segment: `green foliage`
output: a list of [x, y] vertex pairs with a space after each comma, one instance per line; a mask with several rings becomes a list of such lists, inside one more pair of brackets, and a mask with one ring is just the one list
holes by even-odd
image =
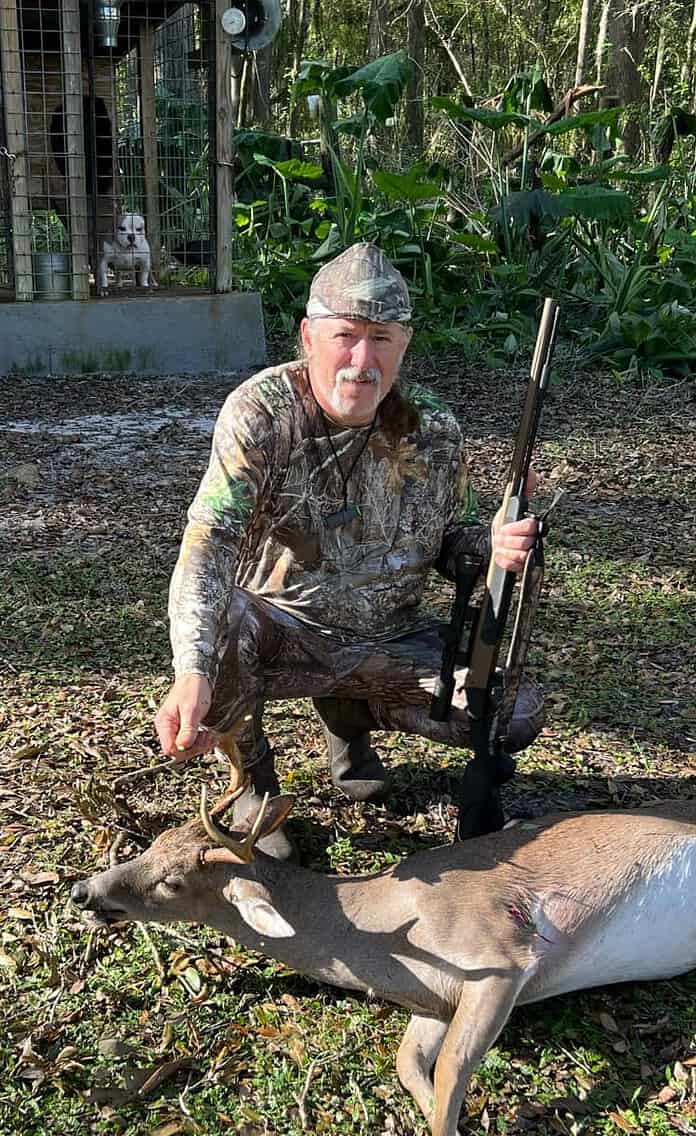
[[359, 90], [363, 99], [366, 112], [379, 122], [384, 123], [393, 113], [413, 72], [414, 65], [403, 50], [372, 61], [351, 74], [337, 79], [333, 86], [334, 93], [337, 98], [345, 97]]
[[[611, 148], [619, 138], [625, 108], [615, 107], [577, 114], [545, 127], [540, 117], [553, 102], [540, 69], [516, 73], [507, 83], [498, 109], [471, 106], [439, 95], [431, 105], [476, 135], [477, 152], [488, 154], [488, 178], [476, 188], [483, 207], [471, 210], [459, 195], [457, 169], [422, 160], [397, 169], [384, 162], [380, 145], [385, 122], [395, 117], [412, 67], [401, 51], [356, 69], [319, 60], [302, 64], [293, 94], [294, 101], [309, 93], [320, 95], [329, 114], [327, 144], [330, 170], [300, 151], [288, 151], [289, 140], [248, 131], [240, 136], [247, 180], [265, 190], [234, 212], [239, 245], [235, 266], [241, 284], [261, 290], [268, 311], [290, 332], [302, 309], [315, 266], [356, 240], [376, 240], [403, 272], [414, 298], [415, 322], [421, 344], [455, 343], [466, 355], [504, 366], [533, 340], [540, 299], [550, 293], [562, 298], [567, 333], [576, 337], [587, 361], [607, 360], [621, 373], [686, 374], [693, 335], [690, 313], [696, 281], [696, 223], [693, 189], [671, 163], [639, 164]], [[574, 154], [562, 149], [571, 132], [578, 140]], [[521, 157], [511, 161], [510, 154], [522, 138]], [[338, 114], [337, 103], [346, 100], [350, 114]], [[688, 118], [680, 117], [680, 130], [688, 129]]]
[[451, 118], [457, 121], [464, 121], [478, 123], [492, 130], [497, 131], [512, 125], [523, 127], [535, 125], [534, 120], [528, 115], [510, 111], [500, 111], [469, 107], [461, 105], [446, 97], [436, 96], [431, 100], [431, 104], [434, 108], [443, 110]]
[[531, 71], [516, 73], [508, 81], [502, 96], [500, 109], [507, 112], [521, 110], [528, 112], [532, 110], [548, 112], [552, 112], [554, 108], [553, 99], [541, 69], [537, 64]]
[[657, 308], [647, 308], [642, 315], [634, 311], [612, 312], [602, 333], [587, 350], [588, 359], [606, 358], [619, 370], [652, 375], [656, 378], [662, 378], [666, 372], [686, 376], [692, 373], [696, 356], [696, 312], [674, 300]]
[[615, 128], [618, 124], [620, 118], [624, 111], [624, 107], [610, 107], [578, 114], [564, 118], [544, 128], [545, 134], [550, 137], [564, 134], [570, 131], [587, 130], [592, 130], [598, 127], [608, 127]]

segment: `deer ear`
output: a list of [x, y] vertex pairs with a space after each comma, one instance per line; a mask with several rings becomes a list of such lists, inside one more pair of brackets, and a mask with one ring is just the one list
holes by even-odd
[[294, 929], [276, 910], [267, 898], [267, 894], [262, 887], [246, 880], [232, 880], [223, 890], [223, 894], [229, 903], [236, 907], [242, 919], [261, 936], [271, 938], [289, 938], [295, 935]]

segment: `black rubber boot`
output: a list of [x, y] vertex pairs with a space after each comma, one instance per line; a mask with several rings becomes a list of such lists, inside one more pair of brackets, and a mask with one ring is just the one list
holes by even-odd
[[[243, 794], [234, 803], [231, 825], [236, 831], [248, 831], [253, 823], [266, 792], [272, 797], [280, 794], [280, 786], [275, 770], [273, 752], [264, 737], [260, 745], [260, 756], [254, 755], [253, 764], [247, 765], [245, 759], [245, 771], [249, 774], [250, 783]], [[258, 841], [256, 845], [260, 850], [278, 860], [298, 860], [296, 850], [285, 830], [285, 825], [281, 825], [278, 829]]]
[[326, 697], [313, 700], [314, 707], [322, 721], [327, 744], [330, 773], [333, 784], [353, 800], [367, 802], [381, 802], [388, 796], [391, 789], [390, 778], [375, 749], [370, 746], [370, 730], [378, 725], [365, 701], [341, 697]]

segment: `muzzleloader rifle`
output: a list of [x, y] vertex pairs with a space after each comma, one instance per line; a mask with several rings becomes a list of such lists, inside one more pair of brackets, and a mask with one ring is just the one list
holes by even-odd
[[[461, 840], [501, 829], [504, 822], [499, 786], [513, 774], [514, 762], [504, 751], [504, 733], [507, 723], [501, 720], [501, 706], [506, 703], [504, 689], [501, 699], [497, 677], [497, 664], [517, 575], [498, 566], [491, 556], [480, 606], [471, 613], [470, 600], [479, 575], [477, 562], [463, 559], [456, 576], [456, 592], [449, 625], [443, 636], [445, 642], [440, 677], [431, 702], [431, 718], [444, 722], [450, 714], [455, 683], [455, 668], [465, 662], [465, 684], [473, 757], [466, 766], [461, 782], [456, 837]], [[543, 398], [548, 380], [559, 315], [559, 304], [546, 298], [540, 322], [523, 411], [499, 516], [499, 524], [518, 521], [527, 514], [528, 504], [525, 491]], [[525, 575], [531, 561], [543, 562], [542, 536], [543, 524], [540, 524], [534, 548], [529, 552]], [[468, 649], [462, 650], [464, 633], [469, 624]]]

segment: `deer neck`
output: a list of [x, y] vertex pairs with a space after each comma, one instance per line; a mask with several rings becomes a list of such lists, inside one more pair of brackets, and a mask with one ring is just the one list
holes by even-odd
[[[235, 870], [234, 876], [260, 885], [274, 908], [296, 933], [289, 938], [276, 938], [261, 935], [247, 924], [233, 905], [225, 901], [216, 909], [214, 924], [216, 928], [248, 947], [276, 959], [301, 972], [333, 985], [371, 992], [385, 965], [384, 935], [364, 933], [365, 913], [369, 907], [365, 893], [375, 881], [374, 877], [336, 877], [319, 874], [260, 854], [248, 869]], [[355, 944], [356, 936], [360, 941], [358, 953], [347, 948], [347, 944]]]

